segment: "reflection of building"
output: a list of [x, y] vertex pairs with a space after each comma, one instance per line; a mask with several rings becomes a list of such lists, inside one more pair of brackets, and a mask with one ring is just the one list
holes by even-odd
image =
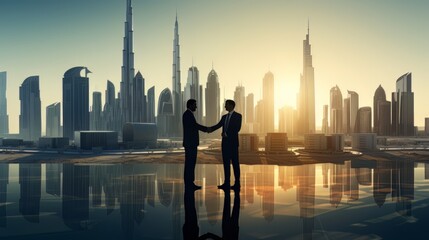
[[46, 193], [59, 197], [61, 194], [61, 182], [62, 164], [56, 163], [50, 163], [45, 165], [46, 167]]
[[271, 222], [274, 218], [274, 165], [262, 165], [257, 167], [256, 168], [260, 171], [257, 171], [256, 180], [255, 182], [256, 186], [256, 193], [262, 197], [262, 213], [266, 221]]
[[414, 136], [414, 94], [412, 91], [412, 77], [411, 73], [407, 73], [402, 76], [396, 81], [396, 91], [392, 93], [392, 130], [394, 135], [401, 136]]
[[333, 207], [338, 207], [338, 206], [341, 202], [341, 201], [343, 194], [344, 175], [343, 171], [344, 169], [344, 165], [336, 164], [334, 164], [331, 169], [330, 194], [330, 202]]
[[295, 167], [296, 172], [297, 184], [297, 200], [299, 203], [300, 212], [300, 216], [302, 220], [303, 228], [303, 239], [312, 239], [312, 233], [314, 228], [315, 204], [315, 165], [304, 165]]
[[211, 167], [209, 170], [206, 164], [203, 168], [205, 179], [206, 179], [204, 189], [205, 189], [203, 199], [205, 205], [207, 216], [208, 221], [210, 225], [216, 225], [218, 218], [218, 214], [220, 211], [220, 192], [217, 188], [212, 186], [216, 186], [220, 184], [219, 179], [221, 179], [220, 173], [219, 169], [223, 167], [216, 165], [213, 170]]
[[19, 164], [19, 176], [20, 192], [19, 207], [19, 211], [27, 221], [34, 223], [38, 223], [39, 221], [40, 206], [41, 190], [41, 164]]
[[406, 160], [398, 160], [393, 164], [392, 175], [392, 197], [396, 202], [396, 211], [400, 214], [404, 216], [412, 216], [412, 200], [414, 200], [414, 161]]
[[81, 165], [67, 164], [63, 164], [63, 177], [62, 188], [63, 192], [62, 201], [62, 214], [63, 220], [65, 225], [71, 229], [76, 230], [81, 230], [86, 229], [87, 225], [85, 223], [89, 218], [89, 166]]
[[391, 193], [392, 181], [391, 177], [392, 177], [392, 170], [391, 162], [383, 161], [377, 161], [377, 165], [374, 169], [373, 186], [373, 191], [374, 199], [377, 205], [380, 207], [383, 205], [386, 199], [387, 195]]
[[6, 209], [7, 193], [7, 186], [9, 182], [9, 164], [0, 164], [0, 227], [6, 227], [7, 225]]
[[21, 85], [19, 90], [19, 94], [21, 110], [19, 118], [19, 127], [20, 137], [24, 139], [24, 140], [37, 141], [41, 135], [41, 105], [39, 85], [39, 76], [33, 76], [27, 78]]

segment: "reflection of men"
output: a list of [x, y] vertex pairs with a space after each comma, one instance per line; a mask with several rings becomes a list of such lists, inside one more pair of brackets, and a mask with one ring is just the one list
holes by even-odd
[[192, 191], [188, 189], [189, 190], [185, 190], [184, 202], [185, 212], [185, 221], [182, 229], [183, 233], [183, 239], [190, 240], [198, 239], [199, 237], [199, 228], [197, 219], [197, 215], [195, 205], [195, 198], [193, 189]]
[[185, 159], [184, 180], [186, 188], [195, 189], [200, 189], [202, 187], [194, 184], [195, 173], [195, 169], [197, 154], [197, 148], [199, 144], [199, 130], [207, 132], [208, 128], [197, 123], [193, 113], [197, 109], [197, 104], [195, 99], [189, 99], [187, 102], [187, 110], [184, 112], [182, 120], [183, 126], [183, 145], [185, 149]]
[[229, 191], [225, 191], [225, 195], [223, 212], [222, 221], [222, 228], [223, 238], [221, 239], [230, 240], [238, 240], [239, 238], [239, 222], [240, 200], [240, 195], [239, 190], [235, 190], [234, 193], [234, 201], [232, 213], [230, 216], [231, 202], [231, 198], [230, 193]]
[[233, 189], [237, 189], [240, 188], [240, 171], [238, 149], [239, 143], [238, 134], [241, 128], [242, 119], [242, 115], [234, 111], [235, 106], [235, 102], [232, 100], [226, 100], [225, 104], [225, 108], [228, 112], [227, 114], [223, 115], [221, 119], [218, 124], [209, 128], [210, 132], [218, 129], [222, 126], [222, 156], [223, 160], [224, 170], [225, 179], [223, 184], [217, 187], [220, 188], [230, 188], [230, 162], [232, 162], [234, 172], [235, 182]]

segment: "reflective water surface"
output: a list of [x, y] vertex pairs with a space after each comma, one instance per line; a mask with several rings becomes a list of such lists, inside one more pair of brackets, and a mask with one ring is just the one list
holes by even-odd
[[379, 161], [367, 162], [353, 160], [340, 164], [324, 164], [289, 166], [255, 165], [242, 165], [241, 191], [222, 191], [215, 187], [223, 181], [223, 170], [221, 165], [196, 165], [196, 183], [203, 186], [202, 190], [191, 192], [185, 191], [182, 178], [183, 164], [138, 164], [95, 165], [81, 164], [0, 164], [0, 239], [198, 239], [250, 239], [426, 239], [426, 230], [429, 224], [429, 165], [410, 161]]

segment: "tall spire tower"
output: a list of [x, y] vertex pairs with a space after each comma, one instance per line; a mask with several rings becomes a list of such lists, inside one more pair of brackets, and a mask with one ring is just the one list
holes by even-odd
[[172, 86], [173, 108], [173, 112], [174, 116], [173, 117], [172, 135], [177, 136], [181, 136], [182, 122], [181, 124], [182, 104], [181, 80], [180, 59], [180, 51], [178, 27], [177, 12], [176, 14], [175, 26], [174, 30], [173, 51], [173, 63], [172, 67], [173, 71], [172, 82]]
[[309, 21], [308, 26], [306, 38], [303, 42], [303, 72], [301, 76], [300, 85], [299, 109], [300, 129], [301, 134], [315, 133], [315, 101], [314, 78], [314, 68], [312, 64], [312, 60], [311, 47], [309, 40]]
[[127, 122], [131, 122], [133, 118], [132, 114], [133, 104], [132, 97], [133, 91], [133, 79], [135, 74], [134, 63], [133, 40], [132, 12], [131, 0], [127, 0], [126, 11], [125, 33], [124, 40], [123, 56], [122, 75], [120, 89], [121, 104], [122, 120], [122, 124]]

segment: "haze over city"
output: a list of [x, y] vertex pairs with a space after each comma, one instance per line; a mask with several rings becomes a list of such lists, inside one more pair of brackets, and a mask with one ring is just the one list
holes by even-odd
[[[303, 64], [302, 45], [309, 22], [315, 80], [316, 97], [316, 127], [320, 129], [322, 118], [322, 106], [329, 103], [329, 90], [337, 84], [345, 97], [347, 89], [359, 93], [359, 106], [372, 106], [374, 92], [380, 83], [385, 90], [388, 100], [395, 89], [395, 80], [407, 72], [412, 72], [413, 80], [415, 126], [424, 126], [424, 118], [428, 116], [425, 104], [427, 100], [423, 89], [428, 89], [427, 63], [429, 48], [426, 43], [429, 33], [425, 24], [429, 20], [425, 10], [429, 4], [423, 1], [276, 1], [272, 0], [264, 1], [152, 1], [134, 0], [133, 5], [133, 16], [135, 69], [144, 75], [146, 88], [155, 87], [156, 102], [160, 92], [166, 87], [171, 88], [174, 23], [177, 15], [179, 25], [182, 89], [186, 82], [188, 68], [194, 65], [200, 70], [200, 84], [205, 86], [208, 74], [213, 67], [218, 73], [222, 95], [221, 99], [232, 98], [235, 87], [241, 84], [245, 87], [246, 94], [254, 92], [256, 101], [262, 97], [262, 80], [266, 72], [270, 71], [274, 74], [275, 88], [275, 115], [283, 105], [295, 106]], [[100, 91], [104, 94], [107, 80], [113, 81], [118, 91], [121, 74], [125, 13], [124, 0], [83, 0], [65, 1], [43, 0], [38, 1], [22, 0], [6, 0], [0, 2], [0, 27], [2, 34], [0, 42], [0, 71], [8, 71], [7, 91], [10, 132], [19, 132], [19, 87], [28, 76], [39, 75], [42, 106], [42, 126], [44, 126], [45, 108], [49, 104], [62, 101], [62, 79], [65, 71], [75, 66], [85, 66], [93, 72], [89, 76], [89, 92]]]

